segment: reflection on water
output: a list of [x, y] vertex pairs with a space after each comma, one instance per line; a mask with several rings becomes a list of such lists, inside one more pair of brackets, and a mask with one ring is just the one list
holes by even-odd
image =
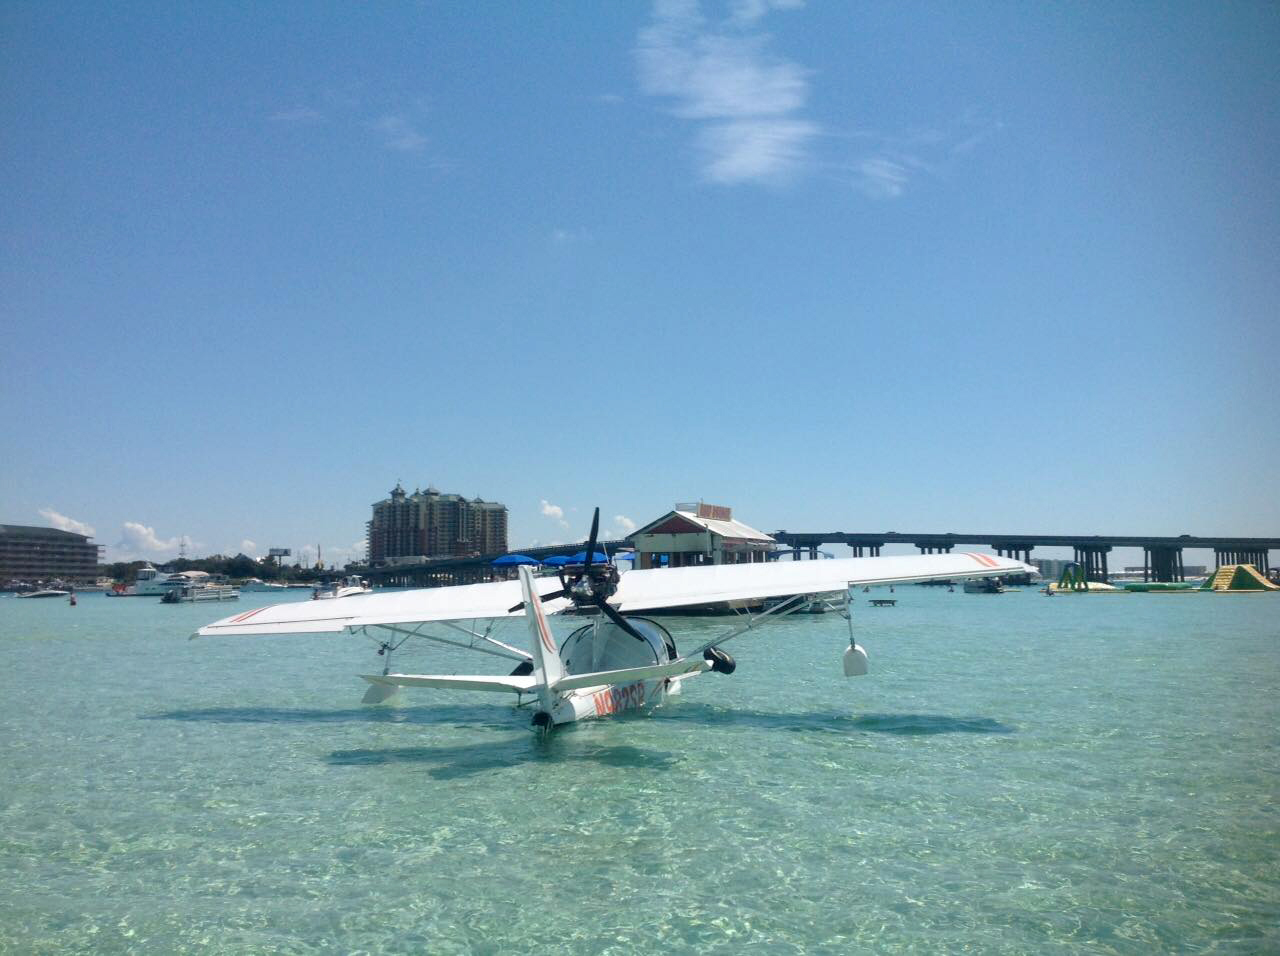
[[553, 736], [533, 746], [514, 745], [511, 741], [492, 741], [469, 745], [383, 749], [363, 749], [336, 751], [329, 755], [329, 763], [335, 766], [378, 766], [396, 763], [405, 763], [427, 765], [431, 776], [446, 779], [480, 774], [492, 770], [550, 762], [589, 764], [610, 768], [669, 770], [678, 763], [672, 754], [629, 745], [596, 746], [572, 750], [556, 746]]

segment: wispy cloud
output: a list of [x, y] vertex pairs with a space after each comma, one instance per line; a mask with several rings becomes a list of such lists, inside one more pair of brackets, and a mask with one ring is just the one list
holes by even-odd
[[637, 525], [635, 521], [624, 515], [619, 514], [614, 516], [613, 521], [613, 526], [608, 534], [609, 538], [624, 538], [631, 534], [636, 529]]
[[41, 508], [38, 513], [47, 520], [52, 527], [65, 531], [88, 536], [93, 536], [95, 532], [94, 528], [85, 523], [81, 522], [62, 514], [51, 508]]
[[873, 199], [892, 199], [903, 195], [911, 185], [922, 177], [945, 177], [951, 169], [988, 139], [1004, 129], [1003, 124], [969, 110], [950, 122], [934, 128], [917, 129], [897, 135], [862, 132], [853, 137], [862, 143], [861, 155], [849, 165], [853, 186]]
[[381, 135], [385, 146], [390, 149], [408, 152], [418, 152], [425, 148], [428, 141], [426, 136], [420, 133], [404, 116], [389, 114], [380, 117], [371, 124], [373, 129]]
[[744, 0], [731, 5], [729, 15], [718, 23], [707, 22], [695, 0], [664, 0], [656, 5], [653, 20], [640, 34], [637, 51], [641, 89], [646, 93], [670, 99], [672, 114], [698, 123], [696, 141], [703, 177], [716, 183], [777, 182], [791, 178], [805, 163], [809, 142], [820, 130], [818, 124], [798, 117], [808, 97], [808, 71], [797, 63], [769, 54], [769, 36], [758, 31], [761, 19], [772, 10], [798, 6], [793, 2], [769, 0]]
[[301, 105], [283, 107], [268, 115], [269, 121], [282, 127], [311, 127], [317, 130], [323, 126], [331, 135], [342, 135], [376, 144], [385, 149], [408, 154], [424, 153], [431, 143], [421, 126], [422, 118], [430, 108], [424, 97], [379, 95], [366, 90], [330, 89], [321, 91], [313, 97], [319, 106]]
[[857, 166], [857, 184], [865, 193], [873, 198], [893, 198], [902, 194], [909, 180], [908, 169], [900, 163], [882, 156], [865, 158]]
[[246, 538], [241, 541], [238, 549], [238, 553], [253, 557], [258, 549], [256, 542]]
[[563, 528], [568, 528], [568, 523], [564, 518], [564, 509], [557, 505], [551, 503], [543, 498], [540, 503], [540, 511], [543, 516], [553, 519]]

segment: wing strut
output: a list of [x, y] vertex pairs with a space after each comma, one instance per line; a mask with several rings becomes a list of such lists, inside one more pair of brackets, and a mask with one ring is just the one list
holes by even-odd
[[[364, 628], [379, 628], [404, 636], [405, 640], [411, 637], [417, 637], [436, 643], [475, 651], [513, 660], [524, 661], [533, 659], [529, 653], [493, 638], [486, 632], [482, 633], [462, 627], [451, 622], [430, 622], [441, 624], [470, 637], [469, 641], [454, 640], [437, 634], [426, 633], [421, 630], [426, 624], [420, 624], [414, 628], [407, 628], [388, 624], [368, 625]], [[394, 650], [404, 643], [403, 641], [387, 649]]]
[[754, 615], [746, 611], [747, 622], [732, 629], [726, 634], [702, 645], [683, 656], [690, 658], [700, 655], [705, 651], [718, 646], [749, 631], [761, 623], [770, 623], [763, 620], [770, 617], [778, 619], [793, 613], [807, 606], [810, 602], [810, 596], [797, 594], [773, 607]]

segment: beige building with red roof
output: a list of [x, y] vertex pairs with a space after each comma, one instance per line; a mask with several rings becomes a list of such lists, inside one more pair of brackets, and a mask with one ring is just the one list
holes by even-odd
[[637, 553], [636, 568], [641, 569], [660, 567], [682, 567], [709, 564], [762, 563], [776, 546], [773, 537], [733, 519], [730, 507], [699, 503], [677, 504], [674, 509], [651, 523], [640, 528], [630, 536]]

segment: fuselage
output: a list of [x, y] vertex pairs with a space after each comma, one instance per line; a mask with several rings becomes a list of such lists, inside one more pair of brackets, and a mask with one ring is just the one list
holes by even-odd
[[[645, 640], [639, 640], [608, 620], [598, 619], [573, 631], [559, 647], [559, 656], [567, 676], [665, 664], [676, 660], [678, 656], [674, 641], [667, 629], [653, 620], [628, 616], [627, 621]], [[550, 713], [552, 722], [558, 724], [658, 706], [668, 697], [679, 692], [681, 681], [690, 674], [676, 678], [663, 678], [581, 688], [559, 693]]]

